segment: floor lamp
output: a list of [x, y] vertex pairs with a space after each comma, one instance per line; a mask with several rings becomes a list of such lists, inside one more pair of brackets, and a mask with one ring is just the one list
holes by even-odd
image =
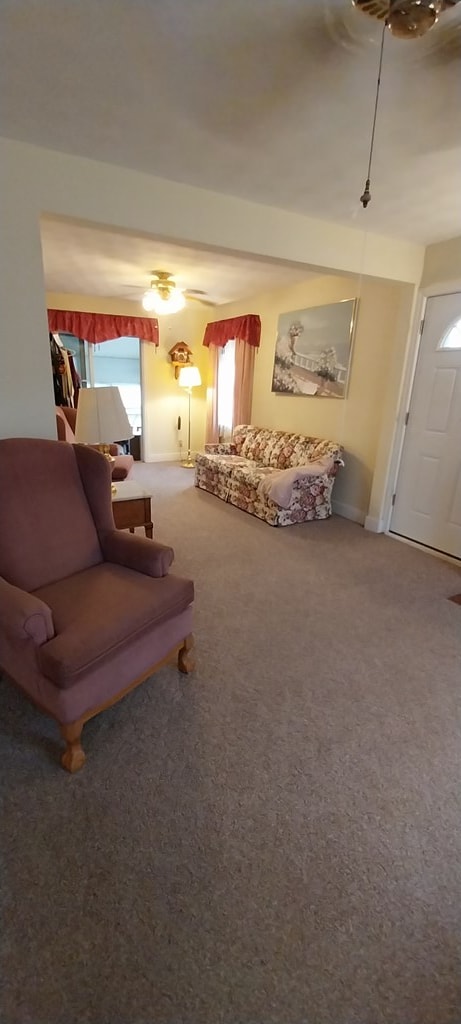
[[188, 393], [188, 444], [187, 459], [180, 464], [187, 468], [193, 468], [195, 464], [191, 457], [191, 398], [192, 388], [201, 385], [201, 380], [200, 373], [197, 367], [189, 365], [181, 367], [179, 373], [178, 382], [180, 386], [185, 388]]

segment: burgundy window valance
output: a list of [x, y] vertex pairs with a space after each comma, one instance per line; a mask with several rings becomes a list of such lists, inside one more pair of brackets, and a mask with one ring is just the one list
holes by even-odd
[[226, 319], [207, 324], [203, 341], [203, 345], [207, 347], [213, 345], [224, 347], [229, 340], [234, 338], [245, 341], [253, 347], [258, 348], [260, 344], [261, 325], [260, 316], [253, 314], [247, 314], [247, 315]]
[[121, 337], [135, 337], [158, 346], [159, 342], [159, 332], [157, 319], [145, 317], [130, 317], [118, 315], [48, 309], [49, 332], [65, 332], [95, 344]]

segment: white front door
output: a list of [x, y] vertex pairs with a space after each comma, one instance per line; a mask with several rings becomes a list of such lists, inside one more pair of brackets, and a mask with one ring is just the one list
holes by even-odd
[[461, 559], [461, 292], [428, 298], [407, 423], [390, 528], [392, 532]]

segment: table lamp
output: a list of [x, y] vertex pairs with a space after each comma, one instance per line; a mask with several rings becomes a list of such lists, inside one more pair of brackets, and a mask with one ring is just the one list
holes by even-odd
[[188, 446], [187, 459], [180, 464], [186, 468], [193, 468], [195, 464], [191, 457], [191, 398], [192, 388], [201, 385], [201, 380], [200, 373], [197, 367], [190, 365], [182, 366], [179, 372], [178, 384], [183, 387], [188, 391]]
[[113, 457], [110, 452], [110, 445], [119, 440], [124, 440], [133, 437], [133, 431], [129, 422], [126, 411], [121, 398], [119, 388], [115, 386], [84, 388], [79, 391], [75, 433], [76, 441], [97, 447], [106, 457], [109, 461], [113, 462]]

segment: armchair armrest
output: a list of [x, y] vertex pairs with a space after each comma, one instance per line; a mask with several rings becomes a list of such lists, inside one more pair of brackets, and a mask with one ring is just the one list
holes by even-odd
[[224, 442], [220, 443], [205, 443], [205, 452], [208, 454], [229, 455], [233, 455], [237, 454], [237, 450], [236, 445], [232, 442]]
[[106, 560], [126, 567], [155, 578], [166, 576], [174, 558], [174, 552], [172, 548], [146, 538], [132, 535], [118, 530], [114, 530], [103, 535], [101, 541], [104, 556]]
[[40, 646], [54, 637], [55, 633], [52, 612], [48, 605], [37, 597], [9, 583], [0, 576], [0, 621], [4, 630], [18, 640], [32, 639], [36, 645]]

